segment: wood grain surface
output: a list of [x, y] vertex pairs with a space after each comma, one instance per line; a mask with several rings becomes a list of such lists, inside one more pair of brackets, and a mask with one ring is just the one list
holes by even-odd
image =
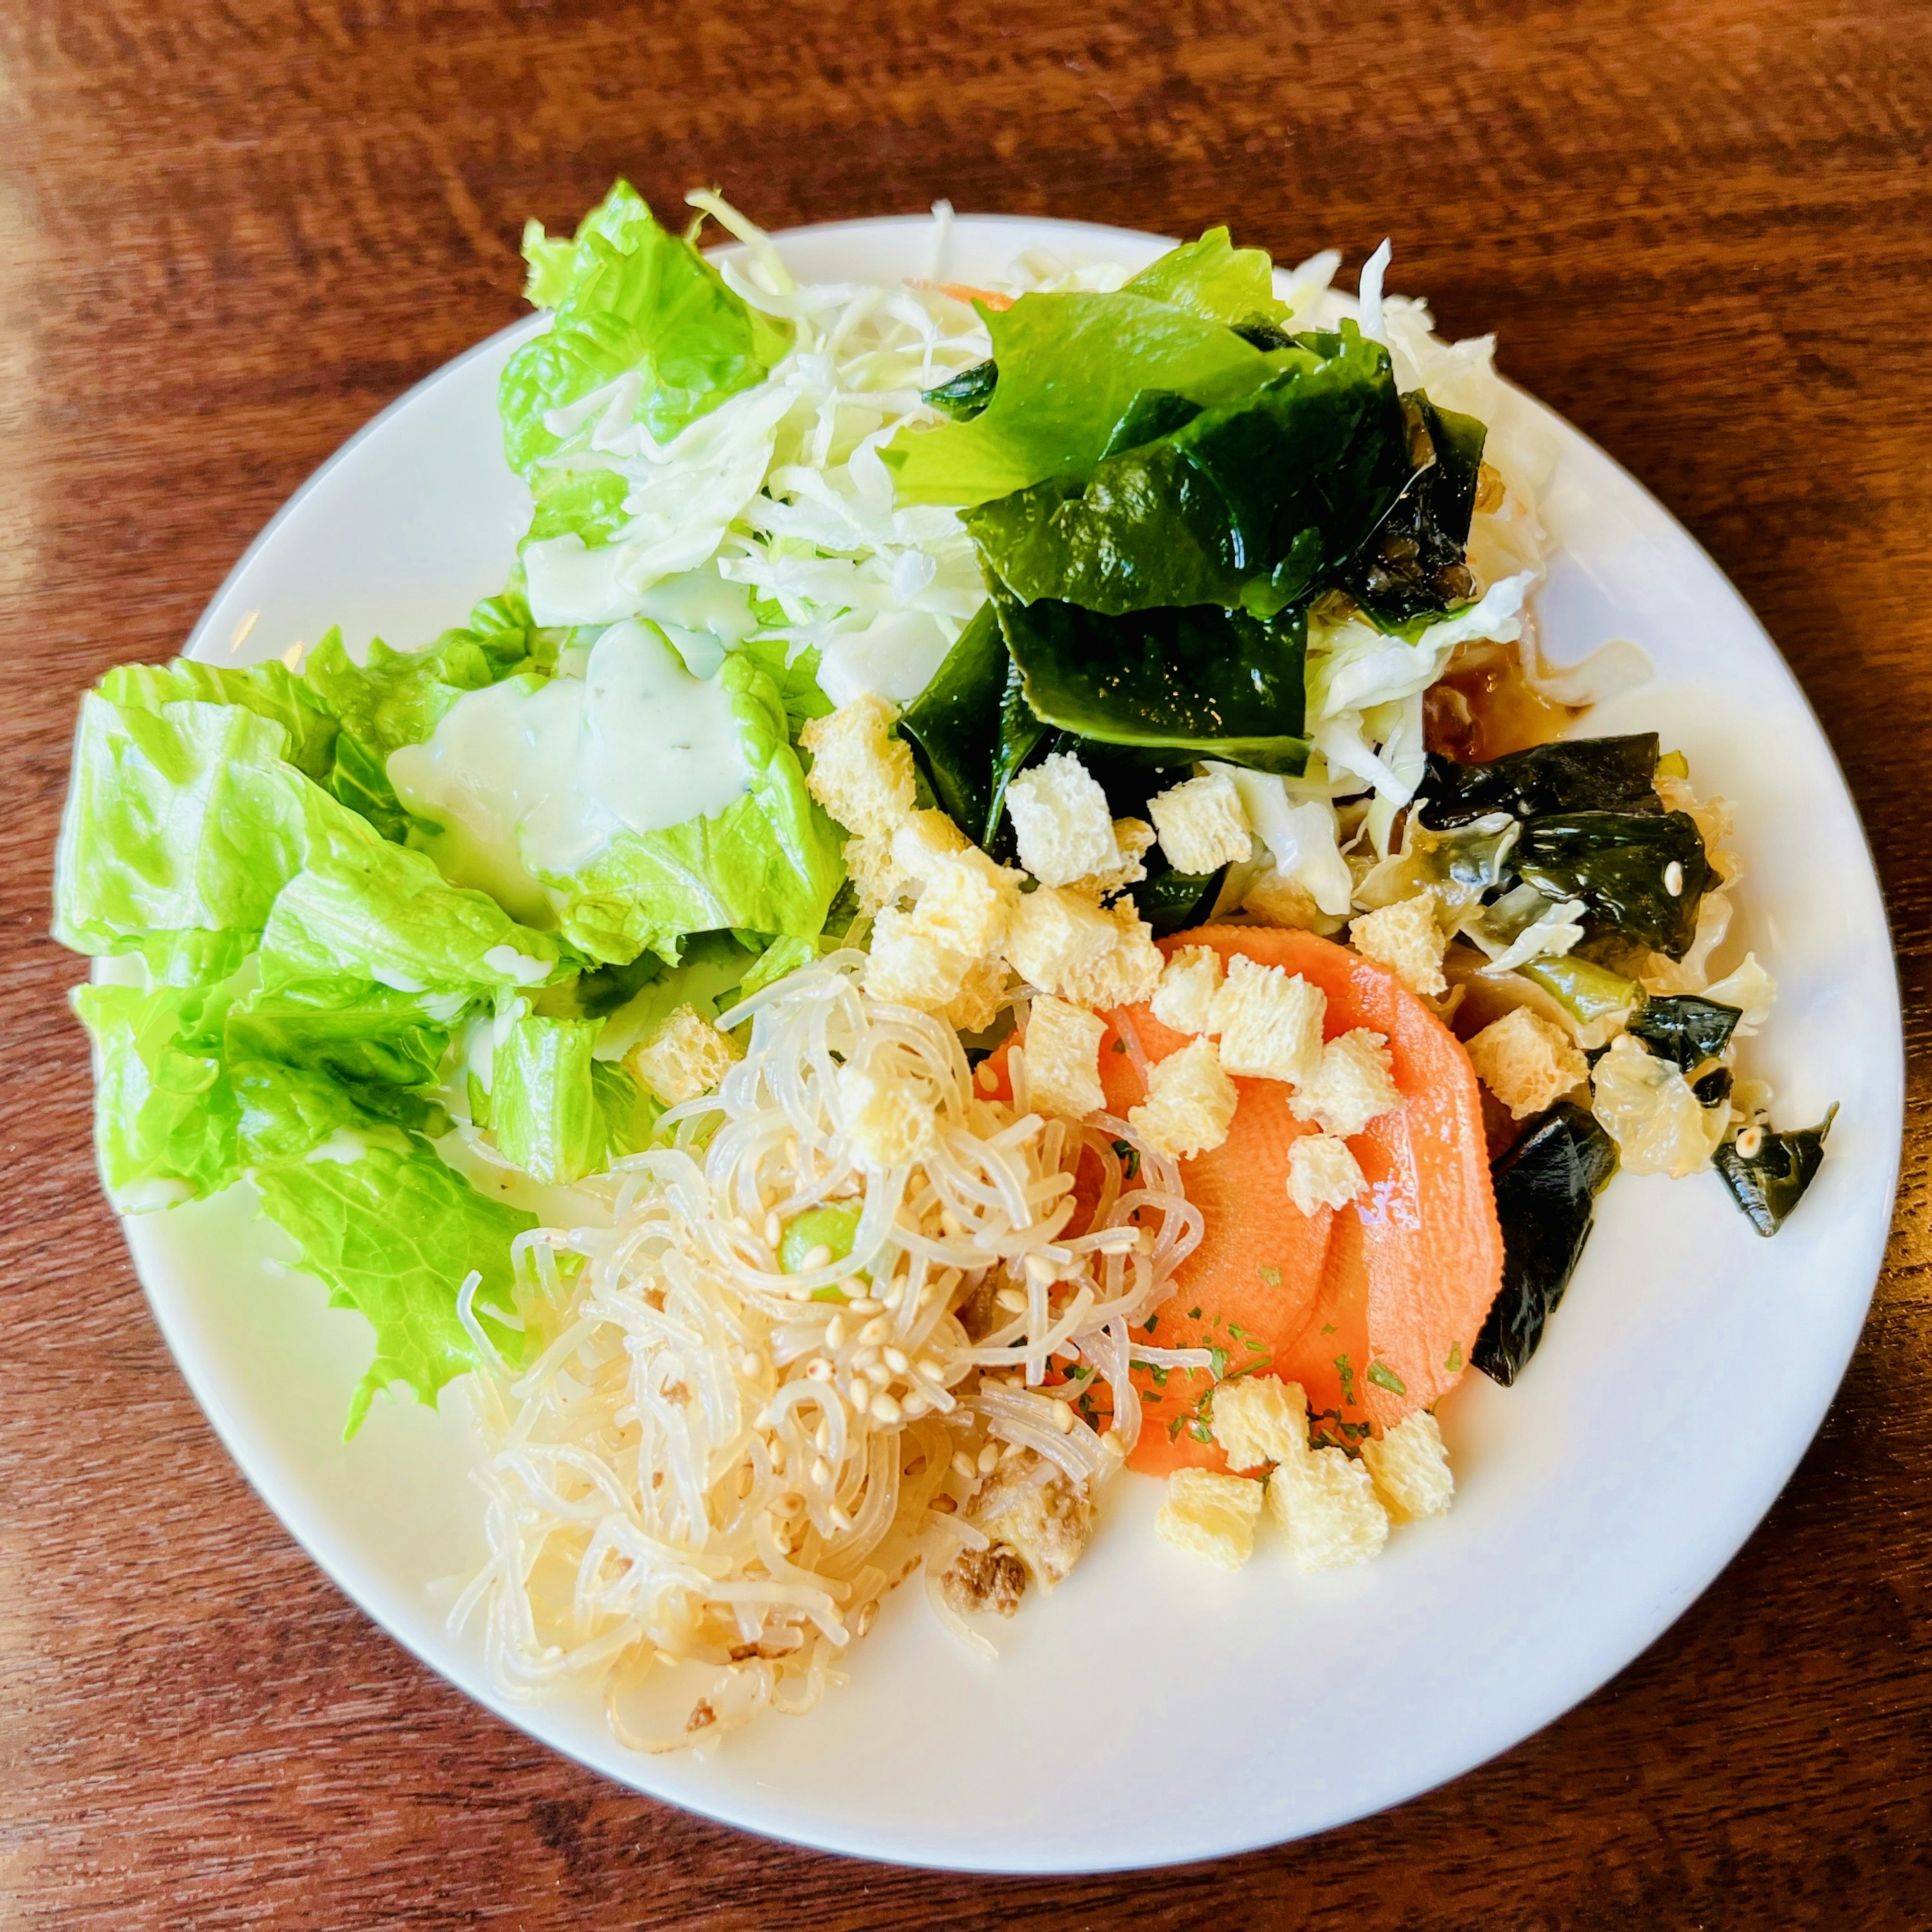
[[[0, 19], [0, 770], [8, 801], [0, 1080], [6, 1187], [0, 1294], [0, 1924], [119, 1928], [562, 1926], [1484, 1928], [1484, 1932], [1932, 1924], [1932, 1176], [1923, 1049], [1932, 1012], [1932, 10], [1901, 0], [1486, 0], [1486, 3], [989, 0], [971, 10], [888, 0], [760, 9], [701, 0], [626, 9], [604, 0], [10, 0]], [[81, 968], [46, 940], [50, 857], [77, 692], [113, 661], [170, 654], [252, 534], [315, 464], [404, 387], [517, 314], [521, 220], [572, 221], [621, 170], [656, 199], [713, 181], [770, 226], [925, 207], [1052, 213], [1180, 232], [1222, 219], [1281, 256], [1394, 238], [1400, 287], [1431, 295], [1448, 332], [1499, 331], [1506, 368], [1609, 448], [1682, 517], [1766, 620], [1845, 758], [1889, 898], [1916, 1061], [1897, 1232], [1859, 1354], [1817, 1442], [1765, 1525], [1709, 1593], [1624, 1676], [1539, 1736], [1444, 1790], [1314, 1842], [1168, 1874], [1032, 1882], [940, 1877], [808, 1855], [710, 1826], [603, 1784], [468, 1704], [371, 1627], [302, 1556], [236, 1472], [193, 1403], [150, 1321], [92, 1172], [84, 1042], [63, 1000]]]

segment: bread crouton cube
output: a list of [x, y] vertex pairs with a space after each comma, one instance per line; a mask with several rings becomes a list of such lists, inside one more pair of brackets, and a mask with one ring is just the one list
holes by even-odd
[[940, 1012], [940, 1016], [957, 1032], [971, 1034], [982, 1033], [993, 1024], [1004, 1002], [1010, 974], [1004, 959], [995, 957], [973, 962], [964, 970], [958, 992]]
[[1588, 1061], [1561, 1027], [1526, 1007], [1518, 1007], [1486, 1026], [1465, 1043], [1479, 1078], [1517, 1120], [1540, 1112], [1589, 1076]]
[[1387, 1539], [1390, 1522], [1366, 1468], [1340, 1448], [1328, 1448], [1278, 1465], [1268, 1481], [1269, 1510], [1285, 1532], [1290, 1552], [1304, 1571], [1344, 1566], [1369, 1560], [1380, 1552]]
[[1226, 1140], [1238, 1103], [1238, 1092], [1223, 1069], [1214, 1041], [1198, 1038], [1150, 1067], [1147, 1101], [1130, 1111], [1129, 1123], [1144, 1142], [1157, 1153], [1174, 1158], [1189, 1158], [1221, 1145]]
[[1105, 909], [1092, 895], [1065, 888], [1045, 886], [1020, 897], [1012, 913], [1005, 943], [1006, 956], [1024, 978], [1040, 990], [1101, 1010], [1148, 998], [1159, 977], [1162, 958], [1130, 902]]
[[916, 794], [910, 748], [892, 732], [892, 710], [884, 700], [869, 694], [860, 696], [825, 716], [806, 723], [799, 741], [813, 760], [806, 781], [811, 794], [834, 819], [849, 830], [869, 837], [888, 837], [898, 822], [914, 809]]
[[1176, 871], [1193, 874], [1208, 874], [1225, 865], [1247, 860], [1251, 850], [1252, 835], [1249, 820], [1234, 779], [1226, 770], [1215, 770], [1186, 781], [1155, 796], [1148, 807], [1162, 850]]
[[1306, 930], [1327, 935], [1339, 932], [1345, 921], [1324, 914], [1313, 895], [1301, 881], [1272, 864], [1248, 881], [1241, 902], [1241, 910], [1266, 924], [1276, 927]]
[[933, 943], [971, 961], [994, 956], [999, 951], [1019, 900], [1018, 874], [998, 864], [976, 848], [927, 858], [916, 909], [921, 929]]
[[862, 976], [863, 990], [874, 998], [934, 1012], [942, 1011], [959, 995], [972, 958], [952, 946], [933, 930], [922, 902], [909, 911], [890, 904], [878, 914], [869, 943], [869, 957]]
[[1015, 776], [1008, 784], [1004, 802], [1013, 826], [1022, 865], [1044, 885], [1063, 886], [1121, 865], [1106, 793], [1074, 754], [1062, 752]]
[[843, 861], [864, 914], [872, 917], [897, 902], [907, 890], [907, 881], [895, 862], [890, 840], [884, 837], [867, 837], [856, 833], [848, 837], [843, 848]]
[[713, 1090], [740, 1055], [736, 1044], [687, 1004], [671, 1013], [625, 1057], [623, 1064], [637, 1079], [659, 1100], [671, 1106], [696, 1098]]
[[1211, 1432], [1227, 1454], [1232, 1469], [1247, 1470], [1305, 1457], [1310, 1454], [1306, 1400], [1302, 1385], [1271, 1377], [1249, 1376], [1219, 1384], [1214, 1390], [1211, 1406]]
[[1150, 927], [1140, 918], [1132, 901], [1124, 898], [1107, 910], [1115, 934], [1113, 946], [1100, 958], [1068, 976], [1066, 997], [1102, 1012], [1148, 1000], [1154, 990], [1164, 964], [1163, 957], [1153, 939]]
[[1228, 960], [1224, 982], [1211, 1001], [1209, 1030], [1221, 1036], [1221, 1062], [1230, 1073], [1298, 1082], [1312, 1076], [1320, 1061], [1326, 994], [1298, 975], [1289, 976], [1281, 966], [1262, 966], [1242, 954]]
[[1100, 1076], [1099, 1051], [1106, 1024], [1098, 1016], [1052, 996], [1042, 996], [1032, 1001], [1024, 1045], [1027, 1096], [1034, 1111], [1078, 1119], [1106, 1106], [1106, 1096]]
[[1290, 1199], [1303, 1215], [1312, 1216], [1322, 1207], [1339, 1209], [1360, 1194], [1366, 1184], [1360, 1166], [1344, 1139], [1324, 1132], [1297, 1138], [1289, 1148], [1287, 1191]]
[[924, 885], [935, 862], [968, 850], [971, 842], [946, 813], [929, 808], [910, 812], [895, 826], [891, 836], [892, 860], [896, 870], [914, 886]]
[[1425, 1409], [1412, 1412], [1378, 1438], [1364, 1442], [1360, 1456], [1390, 1520], [1400, 1524], [1444, 1514], [1450, 1508], [1454, 1491], [1454, 1478], [1437, 1418]]
[[1231, 1570], [1241, 1568], [1252, 1555], [1256, 1524], [1263, 1503], [1262, 1486], [1258, 1481], [1188, 1467], [1173, 1472], [1156, 1519], [1157, 1532], [1170, 1544], [1211, 1564]]
[[1142, 861], [1156, 841], [1152, 826], [1138, 818], [1124, 818], [1112, 820], [1112, 830], [1119, 862], [1085, 875], [1072, 883], [1086, 891], [1106, 896], [1146, 878], [1148, 872]]
[[936, 1106], [922, 1083], [911, 1079], [880, 1077], [861, 1066], [848, 1064], [839, 1070], [838, 1084], [841, 1110], [854, 1151], [862, 1165], [880, 1169], [903, 1166], [922, 1158], [936, 1143]]
[[1157, 1019], [1178, 1031], [1200, 1034], [1209, 1030], [1212, 1001], [1225, 976], [1220, 954], [1210, 946], [1181, 947], [1168, 958], [1151, 1000], [1152, 1011]]
[[1314, 1070], [1300, 1082], [1290, 1098], [1290, 1110], [1298, 1119], [1314, 1120], [1326, 1135], [1348, 1138], [1360, 1132], [1370, 1120], [1402, 1104], [1402, 1097], [1393, 1078], [1390, 1054], [1384, 1035], [1357, 1028], [1326, 1044]]
[[1434, 893], [1426, 892], [1357, 916], [1349, 924], [1349, 939], [1354, 949], [1365, 958], [1388, 968], [1412, 991], [1425, 997], [1438, 997], [1448, 990], [1442, 964], [1448, 939], [1436, 916]]

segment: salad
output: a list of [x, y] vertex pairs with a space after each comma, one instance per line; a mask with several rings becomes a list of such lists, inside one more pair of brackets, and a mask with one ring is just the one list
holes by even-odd
[[[1535, 644], [1547, 438], [1480, 340], [1444, 345], [1422, 304], [1382, 293], [1386, 243], [1343, 298], [1330, 252], [1286, 274], [1216, 229], [1139, 270], [1023, 256], [998, 287], [946, 280], [950, 210], [936, 210], [931, 274], [896, 286], [800, 284], [770, 241], [713, 194], [680, 235], [620, 182], [567, 241], [527, 230], [528, 295], [547, 322], [511, 356], [500, 389], [505, 452], [532, 508], [505, 590], [429, 645], [352, 651], [338, 633], [264, 662], [122, 665], [83, 699], [58, 858], [56, 935], [98, 964], [74, 1001], [94, 1042], [100, 1172], [120, 1212], [159, 1212], [243, 1186], [374, 1342], [345, 1421], [352, 1436], [375, 1398], [468, 1400], [490, 1558], [454, 1604], [511, 1697], [594, 1686], [618, 1737], [644, 1750], [706, 1746], [764, 1709], [808, 1709], [898, 1584], [922, 1570], [933, 1610], [969, 1645], [1069, 1574], [1124, 1469], [1163, 1480], [1162, 1537], [1226, 1568], [1270, 1541], [1305, 1568], [1361, 1562], [1454, 1498], [1437, 1407], [1473, 1370], [1506, 1384], [1529, 1370], [1618, 1169], [1723, 1186], [1764, 1236], [1796, 1208], [1831, 1125], [1780, 1129], [1738, 1055], [1772, 1011], [1772, 974], [1727, 943], [1738, 880], [1727, 809], [1656, 735], [1576, 735], [1613, 662], [1555, 674]], [[715, 264], [697, 246], [708, 218], [743, 245]]]

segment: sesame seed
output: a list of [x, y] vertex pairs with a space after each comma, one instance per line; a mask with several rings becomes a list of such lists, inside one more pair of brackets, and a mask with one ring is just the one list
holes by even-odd
[[860, 1333], [860, 1341], [874, 1346], [884, 1342], [892, 1333], [891, 1324], [882, 1317], [875, 1317], [866, 1322]]
[[866, 1366], [863, 1372], [867, 1380], [880, 1388], [888, 1386], [893, 1378], [892, 1372], [881, 1362], [874, 1360]]
[[877, 1316], [883, 1311], [885, 1304], [879, 1300], [862, 1294], [852, 1297], [849, 1300], [848, 1306], [852, 1312], [862, 1316]]
[[937, 1513], [950, 1514], [956, 1512], [958, 1506], [955, 1499], [950, 1494], [942, 1493], [934, 1497], [928, 1507]]
[[904, 1415], [909, 1418], [923, 1414], [933, 1406], [931, 1399], [922, 1391], [916, 1389], [910, 1391], [900, 1400]]
[[980, 1450], [976, 1464], [977, 1473], [982, 1475], [992, 1473], [1000, 1459], [1000, 1447], [997, 1442], [989, 1441]]
[[831, 1438], [831, 1432], [829, 1419], [821, 1417], [813, 1436], [814, 1447], [821, 1452], [829, 1450]]
[[830, 1245], [821, 1243], [815, 1246], [806, 1253], [801, 1262], [799, 1271], [802, 1273], [810, 1273], [822, 1269], [830, 1264], [833, 1258]]
[[1664, 883], [1667, 893], [1673, 898], [1682, 896], [1685, 878], [1681, 862], [1672, 860], [1667, 865], [1664, 874]]
[[955, 1454], [950, 1466], [962, 1480], [970, 1482], [976, 1480], [977, 1469], [974, 1459], [964, 1450]]
[[747, 1350], [741, 1358], [740, 1366], [743, 1373], [748, 1377], [756, 1376], [760, 1372], [761, 1365], [759, 1356], [754, 1352]]
[[902, 1276], [895, 1277], [886, 1290], [880, 1304], [884, 1310], [890, 1312], [896, 1310], [902, 1304], [906, 1289], [906, 1278]]
[[908, 1372], [909, 1360], [904, 1352], [896, 1346], [887, 1346], [884, 1352], [884, 1358], [886, 1365], [895, 1374], [903, 1375]]
[[874, 1598], [862, 1606], [854, 1618], [852, 1626], [855, 1636], [862, 1637], [866, 1635], [876, 1619], [879, 1606], [878, 1600]]
[[996, 1091], [998, 1085], [998, 1077], [989, 1062], [982, 1061], [977, 1068], [975, 1077], [976, 1084], [982, 1091], [990, 1094]]
[[775, 1251], [781, 1246], [783, 1237], [783, 1225], [776, 1210], [767, 1211], [764, 1220], [764, 1232], [766, 1246]]
[[822, 1487], [829, 1484], [832, 1474], [830, 1465], [821, 1454], [814, 1458], [809, 1471], [811, 1480], [814, 1485]]
[[804, 1372], [807, 1377], [816, 1382], [830, 1382], [834, 1375], [833, 1366], [826, 1357], [817, 1354], [807, 1361]]
[[835, 1504], [830, 1508], [827, 1512], [828, 1518], [836, 1528], [842, 1532], [850, 1532], [853, 1526], [851, 1517], [842, 1508]]
[[835, 1313], [828, 1324], [825, 1338], [826, 1348], [835, 1352], [842, 1347], [847, 1337], [847, 1329], [843, 1313]]
[[1040, 1254], [1030, 1252], [1025, 1256], [1024, 1264], [1027, 1274], [1032, 1281], [1042, 1287], [1050, 1285], [1054, 1279], [1054, 1271], [1052, 1264]]
[[1117, 1457], [1124, 1458], [1126, 1453], [1118, 1432], [1111, 1429], [1100, 1438], [1102, 1450]]
[[1006, 1286], [999, 1289], [995, 1296], [996, 1306], [1010, 1312], [1017, 1312], [1026, 1309], [1028, 1299], [1024, 1292], [1014, 1286]]
[[1070, 1405], [1063, 1400], [1056, 1399], [1052, 1404], [1053, 1418], [1056, 1428], [1063, 1434], [1070, 1432], [1075, 1424], [1075, 1412]]
[[876, 1348], [870, 1346], [862, 1346], [854, 1350], [850, 1360], [849, 1366], [854, 1372], [865, 1372], [879, 1360], [879, 1352]]
[[1736, 1150], [1740, 1157], [1747, 1160], [1755, 1160], [1761, 1154], [1764, 1137], [1762, 1129], [1754, 1124], [1745, 1128], [1736, 1136]]
[[940, 1218], [942, 1228], [949, 1238], [956, 1240], [963, 1238], [966, 1232], [964, 1226], [950, 1208], [942, 1208]]
[[872, 1419], [883, 1425], [890, 1426], [900, 1421], [903, 1417], [901, 1406], [892, 1396], [882, 1391], [873, 1396], [870, 1407]]
[[914, 1366], [914, 1372], [922, 1378], [935, 1384], [944, 1384], [945, 1370], [935, 1358], [926, 1357], [920, 1358]]
[[872, 1394], [871, 1387], [862, 1376], [854, 1375], [847, 1384], [844, 1392], [849, 1403], [856, 1412], [863, 1414], [868, 1406]]

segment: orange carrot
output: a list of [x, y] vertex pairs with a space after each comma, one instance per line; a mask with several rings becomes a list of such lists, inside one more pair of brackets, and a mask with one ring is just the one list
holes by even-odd
[[[1403, 1106], [1374, 1121], [1350, 1143], [1368, 1184], [1364, 1196], [1343, 1209], [1304, 1216], [1286, 1197], [1288, 1148], [1315, 1126], [1293, 1118], [1281, 1083], [1237, 1077], [1239, 1104], [1228, 1142], [1182, 1164], [1186, 1190], [1207, 1220], [1202, 1244], [1177, 1270], [1177, 1292], [1132, 1337], [1163, 1348], [1208, 1347], [1221, 1373], [1268, 1372], [1302, 1383], [1330, 1440], [1356, 1440], [1436, 1401], [1458, 1381], [1500, 1281], [1502, 1246], [1490, 1185], [1479, 1089], [1466, 1052], [1445, 1025], [1390, 973], [1329, 940], [1295, 929], [1208, 926], [1162, 941], [1164, 952], [1201, 944], [1300, 974], [1327, 995], [1326, 1036], [1364, 1027], [1386, 1036]], [[1140, 1370], [1143, 1426], [1132, 1464], [1156, 1474], [1184, 1465], [1226, 1466], [1208, 1430], [1209, 1373]], [[1186, 1043], [1141, 1005], [1109, 1017], [1100, 1064], [1110, 1110], [1123, 1117], [1144, 1097], [1144, 1084], [1119, 1031], [1124, 1020], [1152, 1064]], [[994, 1062], [1003, 1094], [1007, 1091], [1004, 1052]]]

